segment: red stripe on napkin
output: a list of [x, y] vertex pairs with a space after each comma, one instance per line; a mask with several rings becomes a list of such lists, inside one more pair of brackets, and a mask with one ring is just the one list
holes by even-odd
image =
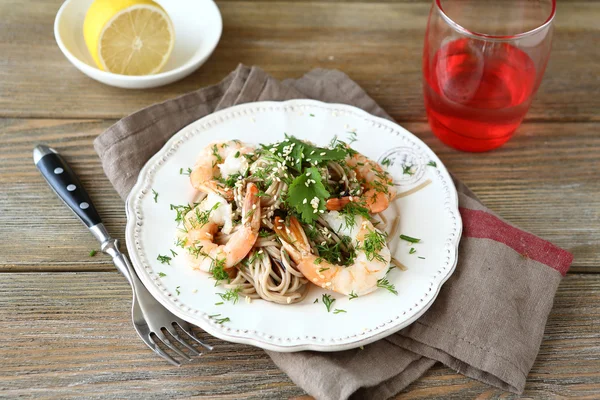
[[463, 220], [463, 235], [470, 237], [490, 239], [505, 244], [523, 256], [534, 260], [544, 264], [558, 271], [564, 276], [572, 263], [573, 258], [572, 254], [532, 234], [525, 232], [506, 223], [493, 215], [483, 211], [464, 208], [460, 208], [460, 212]]

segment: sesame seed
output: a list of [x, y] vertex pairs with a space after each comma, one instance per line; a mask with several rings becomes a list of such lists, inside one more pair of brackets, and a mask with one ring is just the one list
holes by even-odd
[[310, 152], [310, 155], [312, 155], [316, 152], [314, 150]]
[[308, 177], [311, 176], [311, 172], [307, 172], [305, 175]]
[[252, 207], [253, 210], [256, 210], [257, 207], [256, 204], [253, 204]]
[[286, 301], [288, 305], [289, 304], [290, 304], [292, 300], [292, 298], [291, 297], [287, 297]]
[[307, 204], [307, 198], [304, 198], [303, 203], [303, 204]]
[[192, 292], [194, 294], [198, 292], [198, 290], [197, 289], [193, 289]]
[[325, 156], [326, 154], [326, 152], [322, 152], [321, 151], [320, 156]]
[[326, 282], [325, 286], [326, 285], [327, 286], [331, 286], [331, 282]]
[[281, 226], [277, 226], [278, 231], [279, 230], [282, 230], [284, 228]]
[[313, 278], [312, 280], [313, 282], [317, 282], [319, 280], [317, 278]]

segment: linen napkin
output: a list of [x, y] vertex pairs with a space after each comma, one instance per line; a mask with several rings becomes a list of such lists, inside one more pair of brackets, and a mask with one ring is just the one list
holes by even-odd
[[[556, 290], [572, 261], [571, 254], [531, 234], [514, 227], [487, 209], [465, 185], [455, 180], [459, 195], [459, 204], [464, 226], [456, 271], [444, 285], [432, 307], [415, 323], [395, 334], [359, 349], [333, 353], [304, 352], [294, 353], [267, 352], [272, 359], [297, 384], [317, 399], [385, 399], [393, 396], [419, 377], [437, 361], [441, 362], [465, 375], [509, 391], [522, 393], [526, 378], [536, 358]], [[236, 104], [266, 100], [286, 100], [296, 98], [309, 98], [328, 102], [354, 105], [374, 115], [391, 119], [354, 81], [340, 71], [317, 69], [300, 78], [279, 82], [258, 68], [241, 65], [220, 83], [144, 109], [122, 119], [99, 136], [94, 143], [106, 174], [122, 198], [126, 198], [144, 164], [171, 136], [190, 123], [213, 112]]]

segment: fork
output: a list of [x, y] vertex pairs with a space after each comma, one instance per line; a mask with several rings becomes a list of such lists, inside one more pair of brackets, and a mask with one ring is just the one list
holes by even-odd
[[[44, 145], [37, 145], [33, 151], [34, 163], [50, 186], [61, 199], [89, 229], [92, 234], [101, 244], [100, 250], [111, 257], [117, 269], [125, 276], [133, 291], [132, 312], [132, 320], [136, 331], [145, 344], [157, 354], [173, 365], [178, 366], [182, 364], [158, 346], [161, 343], [180, 357], [188, 361], [193, 359], [175, 344], [188, 350], [191, 355], [198, 356], [202, 354], [187, 341], [194, 341], [208, 350], [212, 350], [212, 346], [206, 344], [196, 337], [189, 324], [171, 313], [154, 298], [139, 279], [126, 255], [119, 250], [119, 241], [111, 237], [102, 222], [88, 194], [75, 174], [63, 158], [53, 149]], [[182, 332], [181, 336], [178, 331]]]

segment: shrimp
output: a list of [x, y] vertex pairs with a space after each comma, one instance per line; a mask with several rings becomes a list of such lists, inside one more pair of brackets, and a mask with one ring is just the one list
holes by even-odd
[[235, 176], [236, 174], [245, 175], [248, 170], [249, 164], [247, 158], [242, 155], [253, 153], [254, 149], [236, 140], [224, 142], [214, 142], [206, 146], [199, 155], [190, 175], [190, 179], [192, 186], [198, 190], [209, 193], [215, 193], [220, 195], [229, 201], [233, 201], [233, 190], [225, 185], [222, 180], [230, 176]]
[[386, 244], [386, 236], [375, 228], [370, 221], [360, 216], [355, 216], [355, 222], [352, 227], [348, 227], [344, 218], [336, 210], [323, 214], [323, 218], [328, 222], [333, 231], [350, 237], [356, 253], [353, 263], [348, 266], [337, 265], [327, 261], [313, 254], [310, 245], [302, 227], [295, 217], [290, 218], [289, 228], [285, 226], [284, 220], [278, 217], [275, 218], [275, 230], [281, 241], [283, 246], [297, 266], [301, 273], [310, 281], [324, 288], [347, 295], [353, 294], [358, 296], [367, 294], [377, 289], [378, 281], [385, 277], [392, 256]]
[[242, 221], [240, 226], [233, 230], [228, 242], [224, 245], [219, 245], [213, 241], [218, 230], [222, 225], [224, 231], [231, 223], [231, 204], [224, 202], [224, 204], [215, 201], [219, 196], [209, 196], [195, 208], [187, 213], [184, 219], [184, 242], [189, 254], [188, 259], [193, 269], [197, 269], [214, 274], [215, 268], [229, 269], [233, 267], [246, 257], [254, 245], [259, 235], [261, 219], [260, 208], [260, 199], [257, 195], [259, 191], [254, 183], [248, 183], [242, 209]]
[[396, 196], [396, 191], [392, 179], [388, 173], [382, 169], [380, 165], [359, 153], [356, 153], [346, 158], [347, 165], [354, 170], [358, 178], [363, 184], [363, 194], [360, 196], [347, 196], [339, 198], [331, 198], [327, 200], [326, 206], [328, 210], [334, 210], [338, 211], [344, 208], [348, 203], [353, 201], [362, 203], [372, 213], [378, 213], [387, 209], [391, 201]]

